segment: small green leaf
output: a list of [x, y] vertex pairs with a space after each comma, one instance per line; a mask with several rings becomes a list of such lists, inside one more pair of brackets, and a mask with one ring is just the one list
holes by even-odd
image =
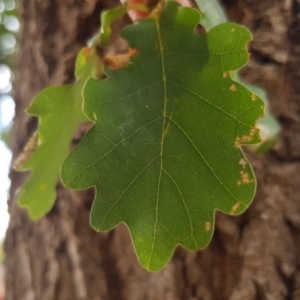
[[75, 70], [75, 77], [78, 79], [83, 78], [84, 74], [85, 74], [86, 66], [88, 62], [88, 59], [90, 55], [91, 49], [87, 47], [83, 48], [82, 48], [78, 54], [76, 59]]
[[206, 247], [212, 236], [214, 225], [214, 213], [217, 209], [229, 214], [238, 214], [244, 211], [251, 202], [255, 192], [255, 179], [251, 168], [240, 148], [240, 144], [252, 144], [260, 141], [258, 130], [254, 127], [257, 120], [263, 113], [263, 101], [231, 78], [231, 73], [246, 64], [248, 60], [246, 45], [251, 39], [250, 33], [243, 27], [228, 22], [211, 29], [206, 35], [196, 35], [193, 30], [199, 21], [200, 14], [191, 8], [182, 8], [174, 2], [168, 2], [161, 13], [126, 28], [122, 35], [128, 42], [130, 47], [139, 51], [124, 68], [117, 70], [106, 69], [107, 79], [101, 81], [89, 80], [84, 91], [85, 113], [95, 124], [78, 146], [67, 158], [62, 168], [62, 180], [67, 187], [81, 189], [96, 186], [97, 193], [91, 213], [91, 224], [97, 230], [109, 230], [124, 221], [129, 228], [139, 261], [147, 270], [158, 271], [168, 262], [178, 243], [191, 251]]
[[29, 142], [25, 150], [21, 156], [17, 168], [20, 170], [29, 170], [33, 169], [32, 173], [27, 181], [21, 188], [18, 201], [20, 206], [27, 208], [32, 219], [37, 219], [41, 217], [52, 208], [56, 197], [56, 184], [59, 176], [59, 172], [63, 161], [69, 152], [70, 143], [75, 130], [81, 122], [86, 121], [81, 108], [81, 84], [70, 85], [46, 88], [35, 99], [32, 104], [27, 110], [29, 114], [37, 116], [40, 118], [38, 131]]
[[127, 12], [128, 8], [128, 4], [126, 2], [123, 6], [117, 7], [113, 9], [103, 12], [101, 16], [101, 25], [102, 31], [100, 35], [100, 39], [102, 46], [106, 45], [111, 35], [112, 30], [111, 27], [112, 23], [117, 19], [122, 16]]

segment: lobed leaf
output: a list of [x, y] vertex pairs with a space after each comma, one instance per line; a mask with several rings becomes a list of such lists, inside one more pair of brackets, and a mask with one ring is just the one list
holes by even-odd
[[56, 185], [59, 175], [61, 166], [69, 151], [71, 140], [75, 130], [81, 122], [86, 121], [81, 108], [81, 87], [79, 84], [53, 87], [44, 89], [35, 99], [31, 105], [27, 110], [28, 113], [39, 117], [39, 127], [38, 131], [31, 139], [20, 157], [16, 167], [20, 170], [29, 170], [33, 169], [32, 173], [27, 181], [22, 187], [19, 193], [18, 201], [19, 205], [28, 209], [29, 214], [32, 219], [37, 219], [41, 217], [52, 208], [56, 197]]
[[[257, 126], [260, 130], [261, 142], [250, 148], [260, 154], [268, 152], [276, 143], [277, 137], [281, 128], [279, 123], [275, 117], [272, 114], [269, 108], [269, 103], [266, 91], [260, 87], [255, 85], [244, 82], [240, 77], [236, 71], [232, 76], [235, 81], [242, 84], [252, 92], [260, 97], [264, 102], [265, 106], [264, 117], [258, 121]], [[200, 24], [207, 30], [209, 30], [215, 26], [224, 23], [228, 21], [223, 9], [221, 5], [218, 0], [195, 0], [201, 12], [201, 17]]]
[[95, 186], [97, 191], [91, 214], [91, 224], [97, 230], [109, 230], [124, 221], [129, 228], [139, 261], [147, 270], [158, 271], [168, 262], [175, 248], [179, 244], [191, 251], [206, 247], [212, 237], [214, 226], [214, 213], [217, 209], [229, 214], [239, 214], [245, 210], [254, 196], [256, 185], [252, 170], [239, 145], [258, 143], [260, 139], [255, 123], [263, 113], [263, 101], [244, 87], [231, 79], [231, 73], [246, 64], [249, 56], [245, 47], [252, 37], [244, 27], [229, 23], [214, 27], [206, 35], [198, 35], [193, 32], [200, 19], [199, 13], [190, 8], [183, 8], [174, 2], [168, 2], [162, 11], [125, 29], [122, 34], [136, 53], [125, 67], [118, 70], [106, 69], [107, 79], [99, 81], [90, 79], [84, 89], [85, 113], [95, 124], [78, 146], [64, 162], [61, 173], [64, 184], [72, 189], [82, 189]]

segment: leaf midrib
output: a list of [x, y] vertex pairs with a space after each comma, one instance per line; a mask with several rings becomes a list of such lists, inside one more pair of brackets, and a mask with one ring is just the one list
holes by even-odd
[[150, 268], [151, 261], [153, 254], [156, 237], [157, 224], [158, 220], [158, 209], [159, 199], [161, 180], [163, 168], [163, 157], [164, 139], [165, 135], [164, 135], [166, 123], [167, 96], [166, 77], [165, 69], [164, 54], [164, 50], [158, 18], [155, 19], [158, 41], [159, 48], [161, 60], [162, 75], [162, 79], [164, 94], [163, 122], [162, 129], [161, 141], [160, 154], [160, 169], [159, 174], [157, 191], [156, 206], [155, 210], [156, 212], [154, 226], [153, 240], [149, 257], [148, 266]]

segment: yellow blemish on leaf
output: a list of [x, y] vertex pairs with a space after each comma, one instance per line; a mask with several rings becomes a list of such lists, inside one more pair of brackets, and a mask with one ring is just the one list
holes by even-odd
[[233, 28], [232, 27], [231, 32], [234, 32], [235, 30], [235, 28]]
[[241, 158], [239, 162], [240, 166], [241, 164], [244, 169], [247, 164], [247, 161], [243, 158]]
[[136, 55], [138, 52], [138, 50], [137, 49], [129, 48], [128, 52], [124, 54], [114, 55], [116, 56], [110, 55], [106, 56], [104, 59], [104, 64], [111, 69], [115, 70], [116, 69], [120, 69], [122, 68], [128, 63], [132, 56]]
[[234, 215], [239, 207], [240, 206], [240, 202], [238, 202], [232, 206], [230, 213], [230, 215]]
[[207, 221], [206, 223], [205, 221], [205, 231], [207, 231], [207, 232], [211, 230], [211, 222]]
[[224, 78], [228, 77], [228, 73], [227, 72], [223, 72], [223, 78]]
[[98, 120], [96, 113], [94, 111], [93, 116], [96, 121]]
[[255, 134], [256, 133], [260, 130], [259, 129], [254, 127], [254, 128], [251, 129], [249, 135], [245, 135], [241, 137], [236, 137], [235, 142], [235, 146], [236, 148], [240, 148], [241, 143], [242, 144], [246, 144], [251, 142], [252, 141]]
[[243, 171], [240, 172], [241, 178], [241, 184], [249, 184], [254, 182], [254, 180], [250, 178], [249, 174], [247, 172]]
[[251, 97], [252, 101], [256, 101], [256, 95], [252, 93]]
[[38, 134], [37, 145], [38, 146], [40, 146], [42, 143], [42, 138], [41, 134]]
[[252, 136], [260, 130], [257, 128], [253, 127], [250, 131], [250, 135]]
[[233, 92], [237, 90], [236, 85], [234, 84], [232, 84], [229, 89], [229, 90], [233, 91]]
[[39, 190], [44, 190], [48, 187], [47, 186], [46, 184], [42, 184], [40, 185], [39, 186]]

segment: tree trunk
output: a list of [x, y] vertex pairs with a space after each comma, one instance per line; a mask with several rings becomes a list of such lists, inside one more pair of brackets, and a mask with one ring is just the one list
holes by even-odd
[[[263, 300], [300, 299], [300, 202], [299, 196], [300, 174], [300, 107], [299, 102], [300, 84], [300, 0], [223, 0], [231, 20], [244, 24], [253, 32], [254, 40], [249, 48], [252, 54], [250, 63], [242, 72], [247, 81], [263, 86], [268, 92], [272, 110], [282, 124], [282, 130], [275, 148], [266, 155], [247, 154], [253, 165], [258, 181], [257, 196], [247, 212], [237, 218], [216, 213], [216, 230], [211, 244], [204, 251], [190, 252], [178, 247], [170, 263], [161, 272], [149, 273], [138, 264], [126, 226], [122, 225], [107, 233], [98, 233], [92, 230], [89, 224], [89, 214], [93, 196], [93, 190], [74, 192], [57, 185], [58, 196], [55, 206], [49, 214], [38, 222], [30, 222], [25, 211], [17, 207], [15, 194], [27, 175], [11, 171], [12, 186], [9, 207], [11, 218], [5, 242], [6, 300], [94, 300], [98, 299], [127, 300], [155, 299], [170, 300], [184, 299], [223, 300], [259, 299]], [[115, 1], [49, 0], [22, 0], [21, 4], [22, 34], [20, 42], [19, 61], [15, 84], [16, 116], [14, 126], [14, 160], [18, 155], [36, 127], [36, 119], [24, 114], [24, 109], [43, 87], [50, 85], [72, 82], [75, 55], [90, 36], [98, 29], [100, 9], [113, 5]], [[84, 132], [84, 127], [75, 134], [74, 143], [78, 141]]]

